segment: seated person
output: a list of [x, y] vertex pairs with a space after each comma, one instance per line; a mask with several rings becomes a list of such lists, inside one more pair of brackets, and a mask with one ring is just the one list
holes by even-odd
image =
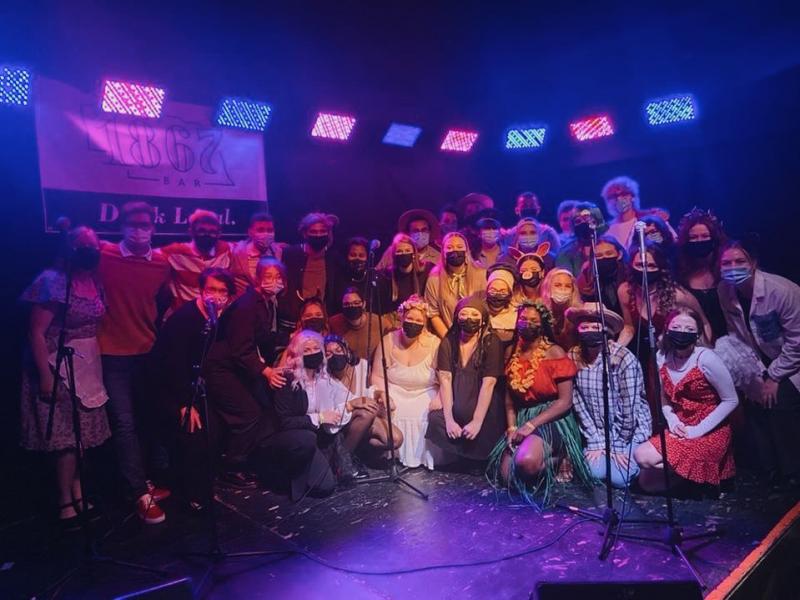
[[[344, 290], [342, 297], [342, 312], [333, 316], [329, 320], [329, 328], [332, 333], [338, 335], [346, 341], [349, 347], [359, 359], [369, 360], [376, 346], [378, 345], [381, 333], [381, 318], [375, 314], [366, 312], [366, 303], [359, 288], [351, 287]], [[390, 318], [384, 316], [382, 324], [384, 332], [390, 328], [391, 322]]]
[[[634, 354], [612, 339], [622, 330], [623, 318], [618, 314], [604, 307], [604, 316], [608, 338], [609, 380], [609, 405], [611, 413], [608, 420], [611, 424], [611, 480], [614, 487], [623, 488], [638, 474], [639, 468], [632, 459], [632, 449], [648, 439], [652, 430], [650, 412], [644, 392], [644, 381], [641, 367]], [[581, 306], [567, 309], [567, 318], [576, 329], [579, 344], [569, 350], [568, 356], [576, 363], [578, 369], [573, 391], [573, 404], [585, 445], [584, 454], [593, 476], [602, 481], [606, 476], [605, 447], [605, 421], [602, 346], [604, 340], [598, 304], [588, 303]]]

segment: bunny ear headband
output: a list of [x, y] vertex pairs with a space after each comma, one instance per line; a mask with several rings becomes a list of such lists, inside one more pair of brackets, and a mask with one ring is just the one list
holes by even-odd
[[541, 262], [545, 256], [549, 253], [550, 247], [550, 242], [544, 242], [539, 244], [534, 252], [524, 252], [515, 247], [510, 247], [508, 250], [509, 255], [519, 264], [524, 258], [534, 257]]

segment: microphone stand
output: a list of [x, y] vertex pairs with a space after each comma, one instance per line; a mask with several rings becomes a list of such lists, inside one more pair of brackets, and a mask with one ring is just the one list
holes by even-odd
[[44, 597], [55, 595], [75, 576], [85, 571], [90, 574], [100, 565], [111, 565], [148, 572], [164, 577], [169, 576], [165, 570], [136, 563], [118, 560], [99, 553], [93, 528], [88, 515], [89, 505], [86, 473], [84, 461], [84, 450], [80, 417], [80, 399], [77, 394], [75, 379], [74, 362], [75, 349], [66, 344], [66, 324], [72, 298], [73, 268], [71, 256], [67, 255], [65, 267], [65, 298], [61, 310], [61, 320], [56, 353], [53, 389], [50, 396], [50, 403], [45, 437], [48, 442], [52, 437], [56, 403], [58, 399], [59, 385], [62, 379], [61, 370], [64, 366], [64, 383], [69, 395], [73, 433], [75, 441], [76, 471], [82, 490], [81, 506], [78, 517], [83, 537], [83, 556], [79, 565], [69, 570], [45, 590]]
[[[404, 469], [398, 469], [394, 454], [395, 449], [392, 420], [392, 414], [389, 394], [388, 371], [385, 349], [383, 320], [379, 317], [379, 343], [381, 351], [385, 409], [387, 417], [388, 431], [388, 441], [390, 452], [389, 464], [385, 475], [364, 479], [356, 482], [360, 484], [382, 483], [388, 481], [408, 488], [425, 500], [429, 500], [429, 496], [403, 478]], [[368, 344], [368, 354], [370, 349], [369, 341], [371, 337], [372, 321], [372, 311], [373, 303], [377, 305], [378, 314], [382, 313], [380, 294], [376, 292], [377, 284], [377, 273], [375, 265], [375, 248], [370, 246], [367, 265], [368, 299], [367, 305], [369, 313], [367, 334]], [[371, 361], [368, 357], [368, 364], [371, 365]], [[372, 370], [368, 368], [368, 375]]]
[[605, 476], [604, 480], [606, 491], [606, 506], [602, 515], [581, 509], [569, 508], [574, 512], [590, 518], [601, 520], [606, 525], [598, 557], [602, 561], [608, 557], [616, 541], [616, 536], [611, 535], [613, 530], [620, 525], [621, 519], [613, 503], [613, 488], [611, 474], [611, 421], [610, 398], [610, 364], [609, 337], [606, 327], [605, 310], [601, 290], [598, 264], [596, 254], [597, 232], [593, 227], [591, 233], [590, 261], [594, 283], [594, 292], [597, 297], [599, 317], [602, 333], [602, 344], [601, 348], [604, 427]]
[[[671, 477], [667, 451], [666, 436], [667, 426], [662, 410], [657, 410], [655, 419], [659, 434], [660, 449], [663, 461], [663, 482], [665, 490], [667, 520], [637, 520], [632, 522], [643, 524], [664, 523], [666, 526], [661, 537], [638, 536], [627, 534], [618, 534], [618, 536], [627, 539], [658, 542], [669, 547], [673, 553], [680, 557], [702, 589], [707, 589], [707, 585], [686, 554], [681, 547], [684, 541], [722, 536], [722, 531], [717, 529], [691, 535], [684, 535], [683, 531], [676, 519], [674, 509], [674, 500], [671, 485]], [[642, 284], [642, 293], [646, 309], [648, 323], [649, 367], [655, 374], [655, 390], [658, 401], [657, 406], [661, 407], [662, 390], [660, 377], [658, 373], [656, 338], [653, 322], [653, 312], [647, 276], [647, 264], [644, 237], [644, 228], [640, 228], [637, 223], [640, 256], [643, 267]]]

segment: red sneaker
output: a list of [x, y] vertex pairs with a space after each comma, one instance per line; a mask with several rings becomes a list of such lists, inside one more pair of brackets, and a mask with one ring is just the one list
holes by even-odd
[[149, 494], [143, 494], [136, 503], [136, 513], [143, 522], [147, 524], [157, 524], [165, 521], [166, 516], [163, 510], [158, 505], [154, 497]]
[[169, 489], [156, 487], [156, 485], [150, 480], [146, 480], [146, 483], [148, 492], [153, 498], [156, 502], [160, 502], [171, 496], [171, 492]]

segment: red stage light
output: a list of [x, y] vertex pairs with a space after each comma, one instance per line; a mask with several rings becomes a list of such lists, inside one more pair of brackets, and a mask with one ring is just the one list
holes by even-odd
[[461, 130], [448, 130], [448, 131], [440, 146], [440, 150], [466, 153], [471, 151], [478, 137], [478, 132]]
[[570, 123], [570, 129], [573, 137], [580, 142], [603, 137], [610, 136], [615, 133], [613, 125], [609, 116], [605, 115], [598, 115]]
[[101, 107], [103, 111], [142, 117], [156, 118], [160, 116], [165, 96], [165, 89], [133, 83], [113, 81], [105, 81]]
[[319, 113], [311, 132], [311, 136], [343, 141], [348, 141], [356, 122], [356, 118], [351, 116], [342, 115], [327, 113]]

